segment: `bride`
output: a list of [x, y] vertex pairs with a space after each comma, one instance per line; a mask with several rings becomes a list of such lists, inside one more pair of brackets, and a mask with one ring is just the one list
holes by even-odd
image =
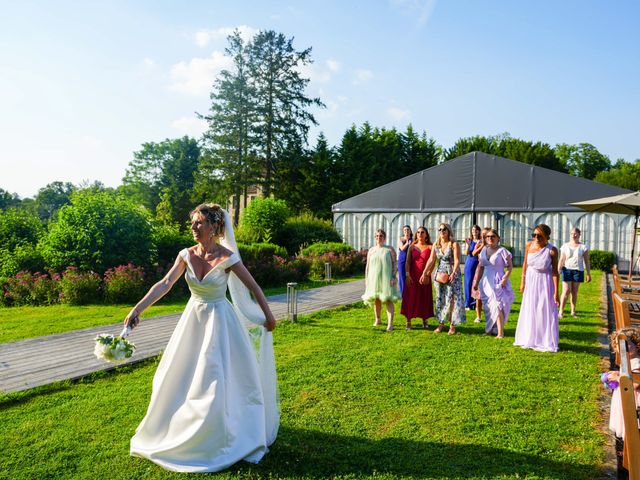
[[[260, 461], [277, 435], [279, 419], [275, 365], [271, 332], [276, 322], [263, 293], [240, 259], [229, 214], [218, 205], [202, 203], [191, 212], [191, 229], [197, 245], [180, 251], [174, 264], [163, 280], [154, 285], [126, 317], [124, 323], [132, 328], [139, 323], [141, 313], [168, 292], [183, 273], [192, 295], [167, 345], [154, 377], [150, 403], [146, 414], [131, 441], [130, 455], [146, 458], [169, 470], [180, 472], [212, 472], [222, 470], [241, 460], [256, 463]], [[226, 299], [227, 286], [234, 304]], [[253, 292], [256, 302], [248, 294]]]

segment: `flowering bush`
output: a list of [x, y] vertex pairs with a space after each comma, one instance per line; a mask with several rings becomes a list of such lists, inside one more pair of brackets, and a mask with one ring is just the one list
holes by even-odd
[[40, 305], [49, 305], [59, 302], [60, 294], [60, 276], [54, 273], [48, 274], [38, 272], [34, 274], [22, 270], [12, 277], [3, 277], [0, 283], [0, 290], [2, 293], [0, 300], [0, 305], [5, 306]]
[[307, 260], [298, 258], [292, 259], [288, 259], [274, 254], [271, 258], [261, 257], [244, 261], [247, 268], [261, 287], [280, 286], [289, 282], [300, 282], [307, 278], [309, 272], [310, 264]]
[[338, 254], [331, 252], [316, 256], [309, 257], [311, 263], [309, 276], [313, 279], [323, 279], [325, 272], [325, 263], [328, 262], [331, 264], [332, 277], [341, 277], [362, 273], [366, 264], [366, 251], [357, 251], [353, 250], [349, 252]]
[[4, 298], [7, 305], [18, 306], [31, 304], [31, 292], [33, 284], [33, 276], [31, 273], [24, 271], [20, 271], [15, 276], [6, 278]]
[[93, 272], [84, 272], [80, 271], [75, 267], [68, 267], [64, 272], [60, 282], [62, 293], [61, 298], [61, 302], [73, 305], [82, 305], [97, 302], [101, 297], [100, 293], [101, 281], [100, 276]]
[[61, 294], [61, 286], [60, 282], [61, 278], [60, 274], [53, 272], [46, 274], [38, 272], [32, 276], [32, 284], [31, 297], [33, 305], [49, 305], [59, 303]]
[[116, 267], [107, 270], [104, 277], [104, 281], [105, 299], [110, 303], [131, 303], [136, 301], [145, 293], [145, 286], [144, 273], [142, 268], [129, 263], [129, 264]]

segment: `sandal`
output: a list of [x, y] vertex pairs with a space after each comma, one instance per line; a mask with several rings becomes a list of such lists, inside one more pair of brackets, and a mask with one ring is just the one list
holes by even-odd
[[449, 328], [448, 335], [454, 335], [456, 332], [455, 328], [456, 327], [452, 326]]
[[434, 333], [439, 334], [437, 333], [441, 333], [444, 327], [444, 324], [439, 324], [437, 328], [434, 331]]

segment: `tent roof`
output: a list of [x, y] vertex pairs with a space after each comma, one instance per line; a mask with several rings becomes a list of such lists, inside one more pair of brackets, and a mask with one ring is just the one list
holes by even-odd
[[601, 197], [617, 195], [632, 192], [625, 189], [593, 181], [544, 168], [480, 152], [472, 152], [400, 179], [332, 205], [333, 213], [352, 212], [460, 212], [515, 211], [527, 212], [582, 211], [578, 208], [567, 204]]

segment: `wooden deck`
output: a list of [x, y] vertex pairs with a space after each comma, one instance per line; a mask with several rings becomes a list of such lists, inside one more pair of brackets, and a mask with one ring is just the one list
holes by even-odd
[[[97, 360], [93, 353], [95, 336], [100, 333], [118, 334], [122, 327], [121, 323], [95, 327], [8, 343], [0, 344], [0, 390], [5, 393], [24, 390], [62, 380], [79, 378], [97, 371], [114, 369], [115, 365]], [[357, 302], [364, 290], [364, 280], [328, 286], [298, 292], [298, 315], [304, 314]], [[132, 358], [125, 363], [134, 363], [156, 355], [164, 349], [180, 315], [174, 314], [144, 319], [131, 338], [138, 348]], [[286, 294], [268, 297], [269, 304], [277, 320], [283, 319], [287, 316]]]

